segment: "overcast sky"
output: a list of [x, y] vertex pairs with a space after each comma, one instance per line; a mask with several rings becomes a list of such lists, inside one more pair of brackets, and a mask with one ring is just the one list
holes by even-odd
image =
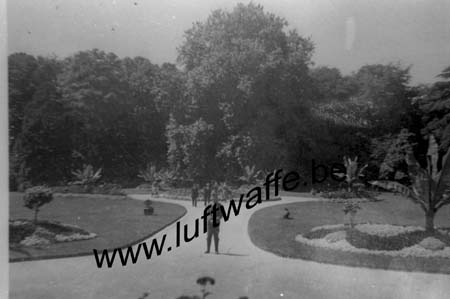
[[[450, 65], [450, 0], [261, 0], [253, 2], [262, 4], [266, 10], [283, 17], [289, 22], [291, 28], [296, 28], [301, 35], [311, 37], [316, 46], [314, 58], [316, 65], [325, 65], [337, 67], [345, 74], [356, 70], [364, 64], [398, 62], [405, 66], [411, 65], [412, 84], [434, 82], [438, 73], [445, 67]], [[61, 58], [81, 50], [96, 48], [113, 52], [120, 56], [143, 56], [148, 58], [154, 63], [175, 62], [178, 46], [183, 42], [183, 32], [192, 26], [193, 22], [205, 20], [213, 9], [231, 9], [236, 3], [248, 1], [216, 0], [23, 0], [8, 0], [8, 53], [21, 52], [43, 55], [55, 54]]]

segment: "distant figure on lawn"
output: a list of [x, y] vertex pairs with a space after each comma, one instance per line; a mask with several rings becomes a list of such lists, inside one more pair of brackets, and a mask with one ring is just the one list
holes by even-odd
[[283, 217], [285, 219], [292, 219], [292, 217], [290, 217], [290, 212], [287, 208], [283, 209], [285, 210], [285, 213]]
[[209, 183], [206, 183], [205, 187], [203, 189], [204, 204], [205, 206], [210, 203], [211, 197], [211, 188]]
[[196, 183], [194, 183], [192, 188], [191, 190], [192, 206], [195, 207], [197, 206], [197, 202], [199, 195], [199, 185]]
[[211, 211], [217, 211], [214, 213], [210, 213], [212, 214], [208, 216], [207, 237], [207, 249], [204, 253], [209, 253], [210, 251], [211, 243], [211, 239], [214, 238], [215, 253], [218, 254], [219, 252], [219, 237], [220, 225], [220, 221], [222, 218], [222, 214], [221, 209], [222, 205], [219, 203], [219, 199], [217, 196], [213, 198], [213, 203], [211, 207]]

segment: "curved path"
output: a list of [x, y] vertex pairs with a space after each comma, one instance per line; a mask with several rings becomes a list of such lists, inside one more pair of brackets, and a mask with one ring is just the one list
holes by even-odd
[[[243, 205], [239, 216], [233, 217], [225, 224], [221, 224], [220, 245], [221, 254], [205, 254], [205, 235], [179, 247], [148, 260], [142, 255], [136, 264], [130, 264], [124, 267], [120, 264], [116, 264], [111, 268], [97, 268], [93, 256], [14, 263], [10, 264], [10, 298], [57, 299], [81, 298], [86, 299], [118, 298], [129, 299], [137, 299], [145, 292], [149, 293], [149, 298], [174, 299], [182, 295], [192, 295], [200, 293], [195, 281], [199, 276], [208, 275], [216, 279], [216, 284], [212, 289], [213, 295], [209, 298], [238, 298], [245, 295], [252, 299], [261, 298], [426, 298], [450, 298], [450, 275], [405, 272], [347, 267], [279, 257], [258, 248], [251, 243], [247, 231], [248, 220], [254, 211], [272, 205], [311, 200], [307, 198], [293, 197], [283, 197], [283, 201], [265, 202], [247, 211]], [[186, 222], [193, 232], [195, 219], [201, 216], [204, 207], [200, 203], [197, 208], [191, 207], [189, 202], [160, 199], [154, 199], [184, 205], [189, 212], [180, 220], [183, 226]], [[172, 225], [153, 236], [160, 239], [163, 234], [167, 235], [165, 247], [172, 245], [175, 238], [176, 225]], [[137, 199], [148, 199], [147, 195], [132, 195]]]

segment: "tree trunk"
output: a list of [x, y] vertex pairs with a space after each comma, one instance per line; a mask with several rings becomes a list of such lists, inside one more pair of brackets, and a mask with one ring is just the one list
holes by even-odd
[[34, 218], [34, 224], [37, 225], [37, 217], [39, 209], [37, 208], [35, 209]]
[[435, 212], [432, 210], [430, 210], [426, 212], [426, 218], [425, 227], [427, 232], [434, 232], [434, 222]]

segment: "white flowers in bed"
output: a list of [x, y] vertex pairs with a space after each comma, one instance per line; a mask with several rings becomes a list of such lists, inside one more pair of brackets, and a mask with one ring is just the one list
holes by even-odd
[[381, 237], [391, 237], [406, 233], [411, 233], [417, 231], [424, 231], [424, 228], [417, 226], [399, 226], [387, 224], [359, 224], [354, 227], [360, 232]]

